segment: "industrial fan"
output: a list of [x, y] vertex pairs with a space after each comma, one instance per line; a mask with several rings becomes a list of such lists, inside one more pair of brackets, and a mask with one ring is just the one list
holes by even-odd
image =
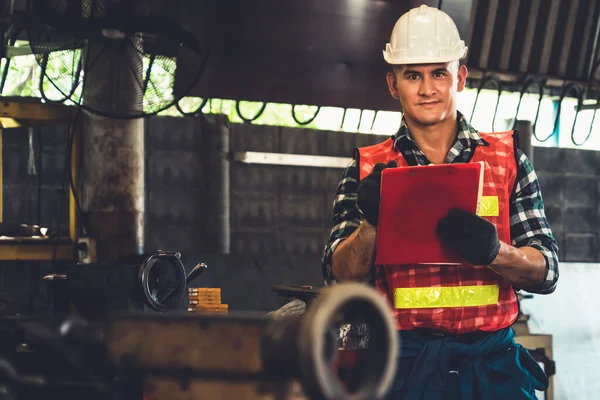
[[[208, 7], [203, 0], [31, 0], [27, 13], [26, 29], [31, 51], [35, 55], [47, 80], [67, 99], [74, 101], [90, 112], [112, 118], [136, 118], [157, 113], [173, 105], [191, 90], [203, 74], [208, 54]], [[173, 89], [177, 76], [177, 90]]]

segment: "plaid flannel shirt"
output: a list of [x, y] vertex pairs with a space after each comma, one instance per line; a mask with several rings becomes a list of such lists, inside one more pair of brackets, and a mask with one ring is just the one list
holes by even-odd
[[[558, 248], [545, 215], [542, 196], [536, 174], [531, 163], [522, 151], [517, 150], [517, 175], [515, 187], [511, 195], [510, 208], [510, 218], [512, 245], [516, 247], [530, 246], [540, 251], [547, 260], [547, 269], [545, 281], [537, 287], [526, 289], [530, 293], [548, 294], [554, 291], [559, 276], [558, 265]], [[359, 174], [357, 162], [353, 160], [344, 172], [337, 187], [337, 191], [333, 204], [333, 226], [322, 259], [322, 271], [326, 285], [336, 281], [332, 274], [331, 263], [332, 255], [339, 244], [356, 230], [362, 219], [362, 215], [357, 205], [357, 191]], [[484, 140], [460, 113], [459, 118], [457, 138], [446, 159], [446, 163], [465, 163], [470, 161], [476, 146], [487, 144]], [[427, 165], [431, 163], [420, 150], [411, 137], [408, 129], [403, 119], [399, 130], [394, 137], [394, 145], [404, 156], [409, 165]], [[371, 273], [365, 277], [364, 282], [373, 283], [374, 276], [372, 267]]]

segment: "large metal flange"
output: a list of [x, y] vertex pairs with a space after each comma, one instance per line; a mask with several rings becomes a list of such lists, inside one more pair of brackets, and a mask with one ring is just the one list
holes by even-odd
[[[305, 393], [312, 399], [323, 399], [372, 400], [384, 398], [393, 383], [396, 371], [399, 341], [394, 318], [390, 306], [377, 291], [366, 285], [355, 283], [343, 283], [326, 288], [309, 308], [300, 325], [300, 331], [298, 336], [299, 364], [301, 371], [301, 380]], [[353, 382], [354, 390], [350, 391], [346, 385], [340, 380], [333, 366], [333, 359], [338, 348], [332, 348], [332, 330], [350, 321], [368, 324], [370, 335], [368, 348], [363, 352], [360, 362], [366, 366], [358, 382]]]

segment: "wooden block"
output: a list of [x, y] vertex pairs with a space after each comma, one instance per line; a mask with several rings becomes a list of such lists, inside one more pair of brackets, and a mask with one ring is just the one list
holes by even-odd
[[226, 314], [228, 313], [228, 309], [203, 308], [193, 307], [188, 307], [188, 312], [190, 313], [201, 314], [205, 315], [206, 314]]
[[215, 294], [219, 294], [220, 296], [221, 290], [220, 288], [188, 288], [188, 293], [192, 294], [192, 293], [196, 294], [197, 293]]
[[211, 304], [220, 304], [222, 303], [221, 298], [207, 298], [189, 297], [188, 302], [196, 304], [206, 303]]
[[190, 304], [189, 303], [188, 308], [202, 309], [228, 309], [228, 304], [204, 304], [200, 303], [198, 304]]
[[201, 304], [195, 306], [195, 308], [200, 309], [228, 309], [228, 304], [223, 304], [205, 305], [199, 305]]
[[216, 299], [220, 299], [222, 295], [218, 294], [211, 294], [193, 293], [189, 293], [188, 296], [190, 298], [199, 299], [197, 298]]
[[220, 305], [221, 303], [220, 299], [214, 300], [207, 300], [189, 299], [187, 303], [191, 306], [207, 306]]

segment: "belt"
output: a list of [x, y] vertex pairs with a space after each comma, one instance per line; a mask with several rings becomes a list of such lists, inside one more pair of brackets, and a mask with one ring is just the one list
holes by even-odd
[[498, 334], [498, 332], [494, 332], [478, 331], [460, 334], [444, 332], [430, 329], [422, 328], [415, 328], [412, 332], [416, 334], [420, 335], [430, 340], [443, 339], [448, 338], [460, 343], [471, 344], [489, 336]]

